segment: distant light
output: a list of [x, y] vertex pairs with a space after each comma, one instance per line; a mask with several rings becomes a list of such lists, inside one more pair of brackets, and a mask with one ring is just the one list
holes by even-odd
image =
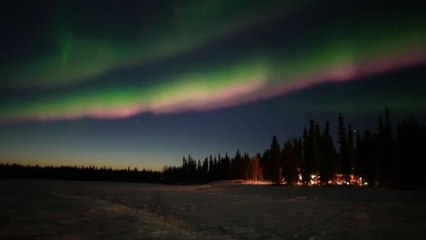
[[364, 182], [364, 185], [367, 186], [368, 186], [368, 182]]
[[312, 174], [311, 177], [311, 179], [315, 179], [316, 177], [316, 175]]

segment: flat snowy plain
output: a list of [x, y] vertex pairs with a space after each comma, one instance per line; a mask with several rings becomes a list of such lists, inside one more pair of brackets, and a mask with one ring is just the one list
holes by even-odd
[[426, 239], [426, 191], [399, 191], [379, 189], [341, 188], [313, 188], [240, 185], [225, 183], [196, 186], [173, 186], [154, 184], [69, 181], [40, 180], [0, 180], [0, 239], [313, 239]]

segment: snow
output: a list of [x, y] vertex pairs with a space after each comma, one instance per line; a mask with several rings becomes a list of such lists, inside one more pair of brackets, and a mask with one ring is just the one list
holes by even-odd
[[426, 191], [395, 191], [391, 190], [360, 188], [322, 188], [284, 187], [241, 184], [237, 181], [221, 182], [198, 186], [182, 186], [151, 184], [39, 180], [0, 180], [0, 239], [166, 239], [353, 239], [426, 239]]

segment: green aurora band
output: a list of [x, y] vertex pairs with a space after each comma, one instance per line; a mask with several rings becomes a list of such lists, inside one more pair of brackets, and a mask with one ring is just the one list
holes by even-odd
[[[111, 71], [121, 71], [120, 69], [143, 67], [147, 64], [159, 65], [210, 47], [216, 39], [227, 39], [230, 32], [240, 31], [245, 33], [254, 20], [260, 29], [267, 25], [267, 21], [282, 16], [281, 12], [272, 10], [277, 7], [273, 5], [263, 9], [254, 18], [236, 17], [213, 24], [215, 20], [211, 15], [203, 18], [206, 22], [198, 23], [196, 14], [192, 15], [190, 8], [182, 10], [190, 23], [167, 35], [167, 31], [151, 33], [160, 37], [151, 37], [138, 45], [139, 38], [133, 38], [125, 43], [117, 43], [84, 36], [78, 38], [65, 34], [58, 47], [51, 55], [39, 56], [15, 68], [6, 66], [1, 69], [2, 75], [23, 80], [16, 85], [27, 87], [43, 85], [47, 88], [43, 95], [33, 99], [25, 98], [3, 103], [0, 112], [0, 121], [77, 119], [82, 118], [121, 118], [143, 113], [159, 114], [198, 110], [208, 110], [239, 105], [299, 90], [326, 82], [337, 82], [354, 80], [362, 76], [385, 72], [426, 63], [426, 20], [398, 18], [398, 25], [390, 25], [386, 22], [378, 21], [344, 30], [338, 22], [322, 24], [315, 28], [295, 32], [287, 32], [298, 42], [303, 42], [303, 47], [296, 48], [294, 44], [284, 45], [270, 44], [270, 39], [266, 38], [252, 44], [240, 54], [236, 49], [233, 58], [211, 56], [207, 55], [205, 60], [179, 68], [167, 68], [167, 74], [158, 73], [149, 76], [150, 82], [139, 80], [147, 77], [142, 74], [130, 84], [124, 84], [119, 80], [108, 83], [97, 88], [87, 87], [92, 79], [106, 78]], [[408, 106], [418, 106], [425, 110], [426, 102], [424, 98], [420, 102], [405, 103]], [[209, 31], [197, 31], [205, 25], [214, 27]], [[228, 16], [229, 6], [224, 6], [222, 14]], [[291, 9], [295, 10], [304, 6], [295, 4]], [[67, 88], [74, 85], [82, 87]], [[256, 12], [254, 7], [251, 13]]]
[[[253, 0], [243, 2], [231, 0], [229, 1], [191, 1], [175, 4], [171, 1], [162, 1], [142, 11], [137, 17], [129, 16], [115, 6], [110, 6], [117, 14], [110, 19], [106, 9], [101, 17], [102, 21], [91, 16], [87, 4], [83, 2], [76, 2], [60, 1], [55, 17], [44, 27], [44, 37], [50, 46], [48, 50], [40, 52], [28, 59], [14, 61], [0, 66], [0, 75], [20, 86], [42, 86], [47, 87], [68, 85], [78, 82], [89, 80], [94, 77], [107, 73], [112, 69], [134, 64], [139, 65], [147, 62], [160, 60], [187, 52], [204, 46], [231, 33], [245, 30], [254, 24], [261, 24], [283, 16], [287, 13], [301, 8], [312, 1], [272, 1], [268, 4], [261, 4]], [[135, 22], [125, 23], [133, 28], [129, 28], [124, 24], [117, 24], [125, 16]]]

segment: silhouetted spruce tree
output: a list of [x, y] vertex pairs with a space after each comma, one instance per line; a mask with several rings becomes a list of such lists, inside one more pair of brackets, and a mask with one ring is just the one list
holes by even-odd
[[231, 161], [231, 179], [240, 179], [242, 178], [241, 174], [242, 168], [242, 158], [241, 154], [239, 150], [238, 149], [234, 157]]
[[262, 169], [260, 165], [261, 157], [260, 153], [257, 153], [253, 159], [251, 161], [251, 172], [250, 179], [254, 181], [258, 181], [263, 179]]
[[260, 163], [262, 170], [262, 174], [265, 180], [266, 179], [270, 179], [269, 174], [270, 170], [269, 172], [269, 148], [268, 150], [264, 150], [261, 156]]
[[351, 123], [348, 123], [348, 129], [347, 146], [347, 155], [348, 161], [349, 167], [348, 165], [349, 174], [354, 174], [355, 168], [355, 158], [354, 153], [355, 155], [354, 146], [354, 135]]
[[196, 181], [196, 171], [197, 167], [196, 166], [196, 162], [192, 157], [190, 154], [187, 159], [186, 164], [187, 165], [183, 166], [184, 174], [184, 178], [185, 182], [191, 183]]
[[401, 167], [399, 163], [396, 158], [397, 154], [395, 150], [395, 146], [390, 119], [390, 116], [388, 108], [385, 108], [385, 120], [383, 126], [382, 132], [380, 133], [381, 137], [382, 144], [383, 158], [383, 166], [384, 172], [383, 176], [384, 184], [391, 187], [400, 187], [401, 178], [400, 169]]
[[212, 181], [216, 180], [214, 178], [214, 164], [212, 155], [210, 153], [209, 158], [209, 162], [208, 166], [209, 164], [208, 173], [208, 181]]
[[349, 180], [350, 168], [350, 157], [348, 145], [348, 141], [347, 137], [348, 135], [346, 131], [345, 124], [344, 120], [341, 114], [339, 114], [338, 119], [338, 129], [337, 127], [338, 133], [339, 153], [340, 171], [344, 176], [347, 181]]
[[220, 180], [220, 175], [219, 171], [220, 169], [218, 156], [215, 155], [213, 159], [214, 167], [213, 165], [213, 170], [214, 180]]
[[317, 174], [319, 170], [319, 167], [321, 155], [319, 144], [321, 136], [319, 126], [311, 119], [310, 126], [307, 133], [305, 128], [304, 132], [303, 143], [303, 148], [304, 152], [302, 177], [305, 185], [310, 181], [312, 174]]
[[379, 114], [378, 120], [378, 124], [376, 137], [378, 154], [377, 159], [377, 165], [375, 171], [376, 178], [377, 182], [378, 183], [383, 185], [384, 183], [384, 175], [385, 162], [383, 153], [384, 153], [383, 137], [384, 135], [384, 126], [381, 114]]
[[230, 171], [231, 161], [227, 153], [225, 153], [225, 157], [223, 159], [223, 179], [228, 179], [232, 178], [230, 176]]
[[354, 157], [354, 164], [355, 168], [354, 173], [356, 176], [365, 177], [363, 172], [359, 156], [360, 151], [361, 137], [359, 131], [355, 131], [354, 129], [355, 136], [355, 140]]
[[374, 186], [374, 183], [377, 182], [376, 168], [379, 165], [377, 160], [379, 151], [378, 145], [377, 136], [370, 131], [369, 130], [365, 130], [363, 135], [361, 136], [357, 145], [357, 155], [358, 159], [357, 170], [357, 175], [361, 176], [367, 180], [369, 186]]
[[293, 143], [289, 140], [284, 143], [284, 145], [282, 155], [282, 172], [283, 176], [287, 183], [288, 184], [293, 184], [297, 182], [298, 175], [297, 174], [297, 159], [296, 146], [292, 144]]
[[302, 147], [303, 153], [303, 158], [301, 171], [302, 175], [302, 181], [304, 185], [307, 185], [310, 180], [310, 168], [309, 170], [312, 160], [312, 140], [306, 129], [307, 128], [304, 128], [303, 135], [303, 149]]
[[208, 180], [208, 167], [209, 169], [208, 162], [208, 158], [206, 157], [203, 162], [202, 169], [202, 177], [204, 182], [207, 182]]
[[244, 179], [249, 179], [250, 177], [250, 160], [251, 162], [250, 156], [246, 153], [244, 153], [242, 160], [242, 167], [241, 178]]
[[224, 165], [223, 158], [219, 152], [218, 155], [218, 163], [217, 170], [218, 168], [217, 173], [218, 171], [217, 176], [218, 180], [224, 180], [226, 177], [226, 170], [224, 169]]
[[303, 163], [303, 140], [301, 139], [295, 139], [294, 144], [296, 152], [296, 156], [297, 172], [299, 178], [299, 174], [302, 175]]
[[262, 167], [263, 171], [263, 175], [265, 179], [271, 180], [274, 184], [280, 184], [281, 180], [281, 173], [280, 162], [281, 164], [280, 155], [280, 147], [277, 139], [275, 135], [274, 135], [269, 149], [264, 154]]
[[328, 181], [333, 179], [335, 174], [336, 174], [336, 167], [338, 158], [336, 150], [334, 146], [332, 138], [330, 135], [330, 125], [328, 120], [326, 124], [324, 131], [323, 131], [321, 144], [322, 152], [322, 157], [323, 155], [320, 165], [320, 171], [321, 181], [327, 183], [328, 183]]
[[269, 149], [263, 152], [260, 163], [261, 163], [262, 170], [262, 174], [264, 178], [264, 179], [269, 180], [271, 179], [271, 172], [270, 168], [272, 167], [270, 161], [270, 153]]
[[200, 158], [197, 162], [196, 171], [196, 175], [195, 179], [196, 177], [195, 181], [199, 183], [202, 182], [202, 164]]
[[312, 122], [315, 126], [314, 130], [313, 143], [313, 152], [314, 150], [313, 159], [313, 163], [311, 171], [312, 173], [317, 174], [319, 173], [320, 164], [323, 158], [323, 156], [321, 144], [322, 141], [321, 132], [319, 125], [313, 121]]

